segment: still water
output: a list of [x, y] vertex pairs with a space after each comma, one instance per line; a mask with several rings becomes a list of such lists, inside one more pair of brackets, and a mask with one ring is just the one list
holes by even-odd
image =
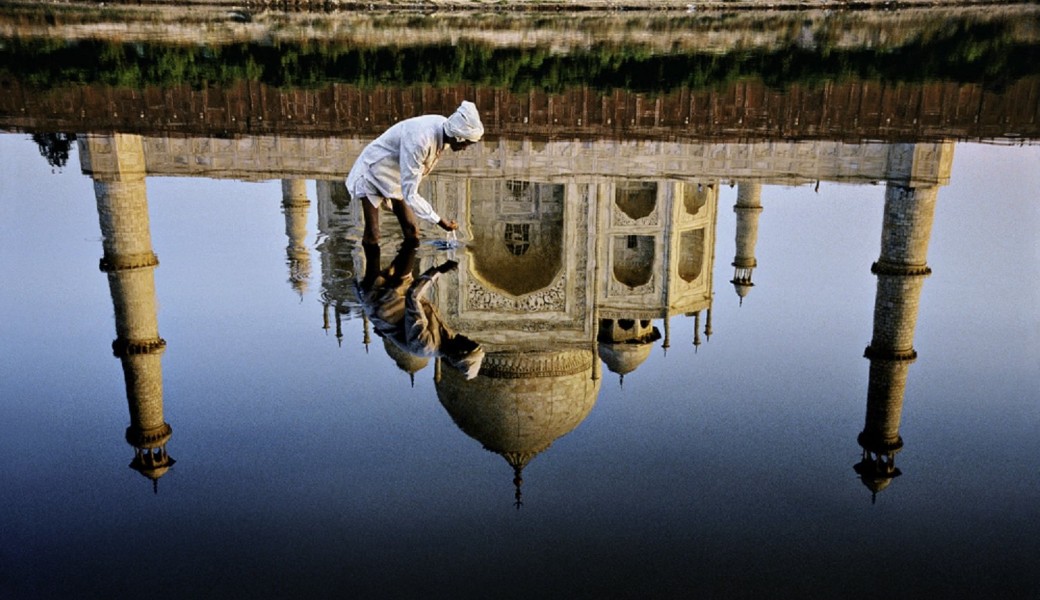
[[[159, 176], [146, 180], [150, 239], [162, 262], [154, 271], [154, 298], [116, 298], [97, 262], [102, 253], [95, 183], [80, 172], [75, 148], [67, 167], [55, 173], [24, 134], [3, 135], [3, 340], [3, 586], [16, 597], [114, 597], [147, 586], [156, 597], [551, 594], [589, 596], [792, 593], [865, 595], [878, 587], [897, 596], [1001, 590], [1022, 598], [1037, 586], [1038, 325], [1037, 248], [1040, 148], [971, 144], [953, 146], [949, 183], [938, 188], [917, 321], [911, 332], [918, 357], [886, 400], [904, 444], [894, 461], [901, 474], [875, 497], [858, 474], [872, 362], [863, 356], [876, 324], [878, 277], [870, 272], [881, 242], [887, 186], [834, 183], [759, 186], [753, 286], [741, 302], [733, 287], [739, 187], [721, 181], [700, 209], [711, 214], [705, 263], [711, 290], [667, 305], [650, 293], [625, 301], [623, 289], [603, 285], [611, 272], [595, 260], [631, 222], [585, 221], [562, 209], [572, 255], [557, 256], [562, 269], [588, 288], [568, 287], [549, 317], [505, 303], [460, 305], [450, 286], [487, 284], [475, 243], [453, 251], [461, 270], [438, 281], [437, 307], [493, 352], [587, 358], [575, 368], [465, 381], [431, 361], [409, 377], [388, 354], [349, 301], [357, 253], [349, 231], [334, 241], [336, 216], [307, 181], [304, 214], [291, 215], [281, 183]], [[168, 344], [157, 372], [139, 372], [162, 389], [128, 398], [128, 368], [113, 356], [114, 304], [156, 303], [157, 327]], [[154, 483], [126, 466], [135, 455], [124, 436], [135, 401], [157, 402], [172, 432], [164, 448], [177, 463]], [[596, 340], [606, 317], [648, 320], [663, 336], [631, 348]], [[507, 451], [526, 452], [520, 510]], [[474, 215], [489, 198], [474, 198], [462, 232], [465, 241], [486, 227]], [[419, 250], [422, 266], [446, 260], [448, 252], [428, 243]], [[676, 231], [655, 225], [641, 232], [667, 246]], [[652, 280], [679, 290], [677, 273], [658, 271]], [[561, 217], [543, 197], [547, 222]]]
[[[0, 596], [15, 598], [260, 598], [1035, 597], [1040, 585], [1040, 315], [1040, 159], [1036, 11], [1025, 18], [952, 26], [948, 15], [889, 22], [884, 44], [845, 16], [765, 17], [722, 33], [711, 20], [605, 27], [609, 45], [570, 39], [564, 26], [529, 32], [537, 53], [503, 28], [501, 48], [454, 20], [470, 41], [393, 45], [376, 26], [362, 45], [282, 47], [282, 28], [248, 31], [241, 45], [187, 46], [101, 41], [96, 70], [85, 43], [58, 43], [36, 30], [0, 44], [10, 61], [0, 72], [0, 340]], [[343, 176], [364, 144], [401, 116], [453, 107], [461, 96], [477, 99], [489, 132], [484, 142], [441, 161], [422, 189], [438, 212], [461, 223], [457, 248], [430, 226], [413, 257], [399, 255], [400, 236], [387, 214], [379, 256], [361, 251], [359, 207], [344, 193]], [[369, 267], [389, 268], [395, 258], [413, 278], [453, 260], [428, 295], [437, 316], [485, 350], [478, 376], [468, 380], [443, 359], [412, 356], [378, 336], [356, 287]], [[875, 61], [877, 44], [938, 57], [917, 73], [888, 48]], [[387, 68], [381, 45], [393, 48], [437, 71]], [[665, 83], [643, 71], [670, 63], [688, 66], [689, 78]], [[688, 50], [684, 27], [712, 33], [716, 48]], [[482, 80], [461, 67], [473, 62], [502, 70]], [[652, 26], [664, 29], [655, 39], [619, 39]], [[306, 87], [285, 79], [308, 65]], [[725, 49], [760, 43], [751, 56]], [[413, 38], [442, 35], [419, 26]]]

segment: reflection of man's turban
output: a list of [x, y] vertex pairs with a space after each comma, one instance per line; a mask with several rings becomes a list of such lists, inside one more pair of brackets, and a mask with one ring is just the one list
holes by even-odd
[[454, 138], [458, 141], [463, 141], [478, 142], [483, 135], [484, 129], [475, 104], [469, 101], [463, 101], [459, 107], [448, 119], [444, 127], [446, 134]]
[[484, 350], [478, 346], [477, 349], [460, 357], [446, 355], [445, 357], [449, 364], [457, 369], [462, 373], [466, 380], [470, 380], [476, 377], [479, 373], [485, 354]]

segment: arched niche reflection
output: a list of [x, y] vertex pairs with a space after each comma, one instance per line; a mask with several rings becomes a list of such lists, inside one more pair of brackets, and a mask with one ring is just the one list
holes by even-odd
[[651, 215], [657, 203], [657, 182], [636, 182], [619, 182], [615, 189], [615, 203], [620, 210], [633, 221], [637, 221]]
[[656, 253], [654, 236], [646, 235], [624, 235], [613, 238], [613, 276], [619, 282], [631, 288], [636, 288], [649, 282], [653, 275], [654, 262]]
[[682, 186], [682, 202], [684, 210], [689, 215], [693, 216], [699, 214], [706, 204], [713, 187], [712, 183], [708, 185], [700, 184], [695, 185], [688, 185]]
[[680, 236], [678, 274], [682, 280], [691, 283], [697, 280], [701, 275], [703, 268], [706, 250], [705, 245], [706, 236], [703, 228], [682, 232]]
[[491, 181], [473, 181], [471, 189], [471, 229], [473, 237], [472, 270], [485, 284], [513, 296], [521, 296], [548, 287], [562, 270], [564, 185], [513, 180], [496, 180]]

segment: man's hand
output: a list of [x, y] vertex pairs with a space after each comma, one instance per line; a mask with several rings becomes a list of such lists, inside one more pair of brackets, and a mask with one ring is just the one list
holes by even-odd
[[437, 225], [445, 231], [453, 231], [458, 229], [458, 224], [455, 220], [447, 221], [442, 218]]
[[450, 260], [436, 267], [435, 266], [435, 270], [441, 273], [447, 273], [457, 269], [458, 265], [457, 261]]

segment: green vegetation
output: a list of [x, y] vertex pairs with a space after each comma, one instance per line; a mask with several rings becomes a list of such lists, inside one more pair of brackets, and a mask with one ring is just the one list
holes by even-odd
[[474, 43], [392, 47], [362, 47], [325, 43], [278, 44], [244, 43], [210, 46], [145, 44], [91, 41], [69, 42], [51, 39], [0, 39], [0, 77], [12, 78], [42, 90], [74, 84], [98, 84], [127, 87], [190, 85], [199, 88], [248, 80], [284, 88], [313, 88], [343, 82], [363, 87], [472, 84], [521, 91], [539, 89], [554, 92], [578, 85], [604, 90], [621, 88], [637, 92], [665, 92], [682, 88], [700, 89], [746, 78], [757, 79], [779, 88], [794, 84], [808, 85], [849, 78], [914, 82], [941, 80], [978, 83], [997, 89], [1024, 76], [1040, 73], [1040, 44], [1014, 42], [999, 25], [954, 25], [897, 48], [840, 50], [825, 45], [752, 50], [722, 54], [700, 53], [659, 54], [642, 47], [597, 46], [558, 54], [546, 48], [497, 48]]

